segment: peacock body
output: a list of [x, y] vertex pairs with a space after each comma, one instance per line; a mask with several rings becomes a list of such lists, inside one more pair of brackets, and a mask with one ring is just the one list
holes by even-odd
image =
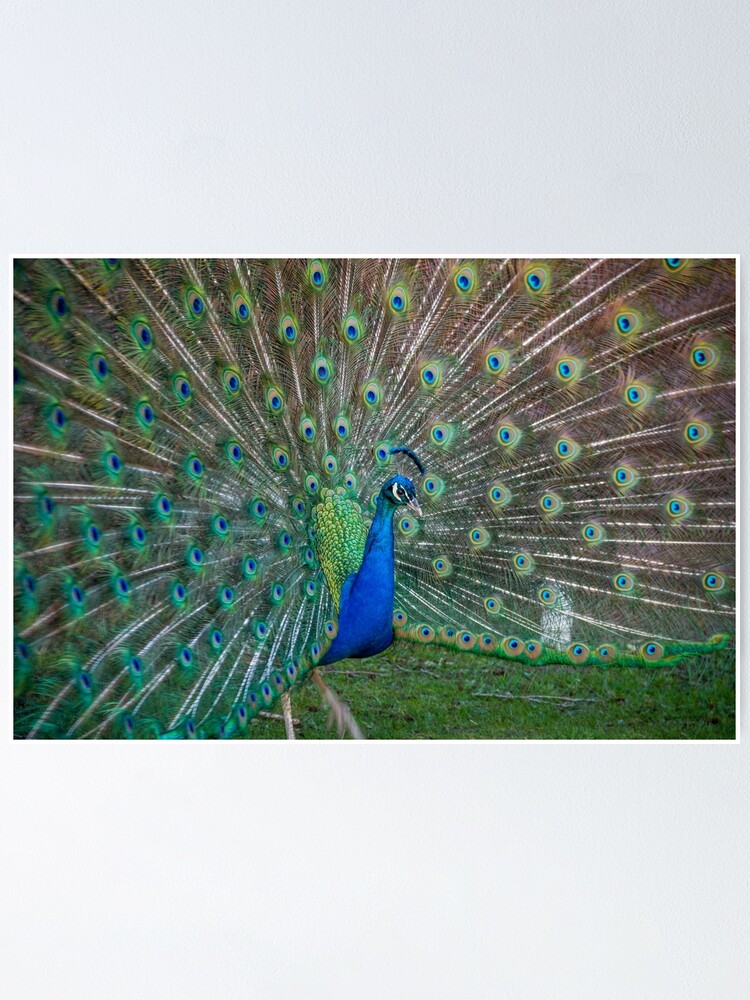
[[559, 260], [36, 260], [15, 262], [15, 723], [18, 736], [87, 737], [233, 735], [319, 667], [347, 657], [375, 655], [396, 639], [539, 664], [648, 667], [724, 646], [734, 630], [734, 260]]

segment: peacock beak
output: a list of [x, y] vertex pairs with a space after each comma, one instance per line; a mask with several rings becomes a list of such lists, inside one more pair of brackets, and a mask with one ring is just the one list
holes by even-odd
[[420, 517], [422, 516], [422, 512], [416, 498], [412, 498], [414, 499], [409, 500], [407, 505], [415, 512], [415, 515]]

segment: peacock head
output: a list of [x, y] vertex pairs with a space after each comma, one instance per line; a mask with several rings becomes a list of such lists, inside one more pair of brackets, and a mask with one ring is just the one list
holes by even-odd
[[410, 479], [398, 474], [385, 482], [381, 489], [380, 494], [383, 498], [396, 506], [403, 505], [412, 508], [417, 516], [423, 515], [417, 500], [416, 488]]
[[[417, 500], [415, 487], [410, 478], [397, 474], [382, 485], [381, 496], [394, 505], [405, 505], [411, 507], [417, 516], [423, 516]], [[405, 454], [416, 466], [420, 475], [424, 475], [425, 467], [415, 452], [403, 444], [390, 448], [390, 455]]]

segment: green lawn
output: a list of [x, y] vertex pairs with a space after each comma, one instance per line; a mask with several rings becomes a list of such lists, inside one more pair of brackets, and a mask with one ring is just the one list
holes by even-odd
[[[539, 667], [475, 655], [434, 650], [401, 642], [375, 658], [365, 661], [345, 661], [323, 671], [327, 683], [340, 699], [347, 703], [367, 739], [430, 739], [732, 739], [735, 735], [735, 650], [726, 650], [699, 657], [678, 666], [655, 668]], [[301, 721], [295, 730], [300, 739], [338, 738], [335, 730], [327, 727], [328, 711], [314, 685], [308, 683], [292, 696], [293, 716]], [[250, 738], [285, 738], [283, 722], [273, 718], [259, 718], [247, 728]]]

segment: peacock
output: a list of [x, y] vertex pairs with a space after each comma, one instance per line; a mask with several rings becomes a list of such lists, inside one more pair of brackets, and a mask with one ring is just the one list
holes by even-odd
[[735, 260], [672, 258], [654, 259], [17, 259], [14, 268], [14, 640], [16, 737], [62, 738], [241, 738], [251, 721], [280, 702], [291, 737], [291, 693], [308, 680], [318, 685], [342, 733], [362, 734], [357, 719], [325, 680], [326, 666], [350, 657], [374, 657], [396, 641], [445, 649], [445, 670], [465, 651], [527, 664], [646, 668], [725, 647], [734, 632]]

